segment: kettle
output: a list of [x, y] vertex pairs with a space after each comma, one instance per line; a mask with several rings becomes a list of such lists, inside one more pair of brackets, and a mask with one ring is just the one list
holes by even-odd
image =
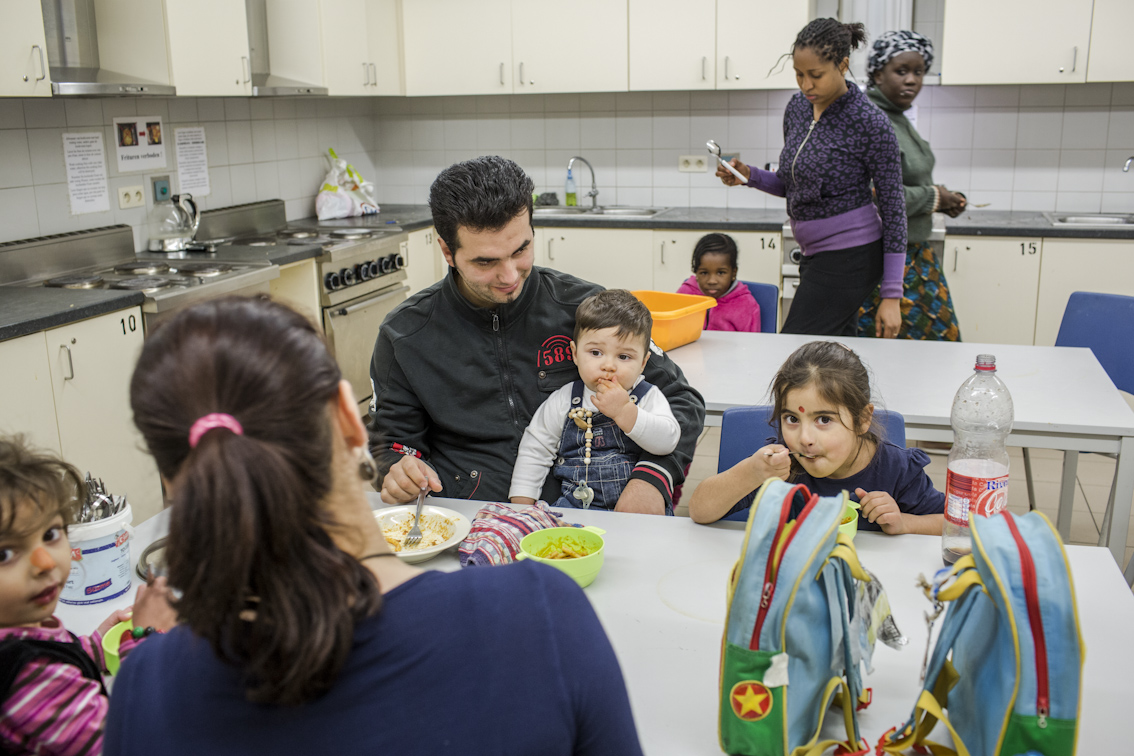
[[183, 193], [178, 195], [173, 195], [170, 200], [156, 203], [154, 209], [154, 221], [159, 227], [156, 233], [150, 238], [148, 249], [154, 252], [165, 252], [182, 251], [193, 241], [200, 222], [200, 213], [191, 194]]

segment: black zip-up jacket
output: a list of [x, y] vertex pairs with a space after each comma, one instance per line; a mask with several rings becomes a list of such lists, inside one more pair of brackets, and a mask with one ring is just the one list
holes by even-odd
[[[555, 390], [579, 376], [569, 350], [578, 304], [603, 287], [557, 271], [534, 266], [516, 301], [491, 309], [475, 307], [459, 291], [453, 273], [399, 305], [381, 324], [371, 363], [370, 447], [379, 467], [381, 479], [402, 454], [417, 454], [437, 471], [446, 497], [506, 502], [519, 441], [537, 407]], [[675, 453], [662, 457], [643, 454], [631, 477], [652, 483], [662, 494], [669, 514], [673, 487], [682, 482], [704, 422], [704, 401], [672, 360], [658, 350], [651, 354], [644, 371], [646, 379], [663, 391], [683, 431]], [[558, 495], [558, 481], [545, 482], [543, 499], [554, 501]]]

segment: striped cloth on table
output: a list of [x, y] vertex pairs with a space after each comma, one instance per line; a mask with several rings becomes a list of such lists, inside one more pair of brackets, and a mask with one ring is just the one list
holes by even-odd
[[540, 529], [567, 526], [550, 510], [545, 502], [537, 501], [534, 505], [518, 510], [496, 503], [487, 503], [475, 514], [469, 536], [459, 545], [459, 559], [462, 567], [510, 564], [519, 550], [519, 543], [525, 535]]

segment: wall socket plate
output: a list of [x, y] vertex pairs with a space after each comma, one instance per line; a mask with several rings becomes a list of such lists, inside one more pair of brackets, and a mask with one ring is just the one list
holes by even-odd
[[706, 156], [702, 155], [681, 155], [678, 160], [678, 168], [679, 172], [694, 172], [701, 173], [706, 172], [708, 165], [708, 160]]
[[128, 209], [140, 207], [145, 207], [145, 199], [143, 185], [121, 187], [118, 191], [118, 201], [120, 209]]

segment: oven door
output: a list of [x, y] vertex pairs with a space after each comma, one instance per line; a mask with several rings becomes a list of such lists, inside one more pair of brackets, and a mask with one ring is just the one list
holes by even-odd
[[323, 325], [328, 342], [346, 380], [350, 382], [360, 407], [368, 403], [372, 393], [370, 378], [370, 365], [377, 336], [382, 322], [395, 307], [406, 299], [410, 287], [402, 283], [393, 285], [339, 305], [323, 308]]

